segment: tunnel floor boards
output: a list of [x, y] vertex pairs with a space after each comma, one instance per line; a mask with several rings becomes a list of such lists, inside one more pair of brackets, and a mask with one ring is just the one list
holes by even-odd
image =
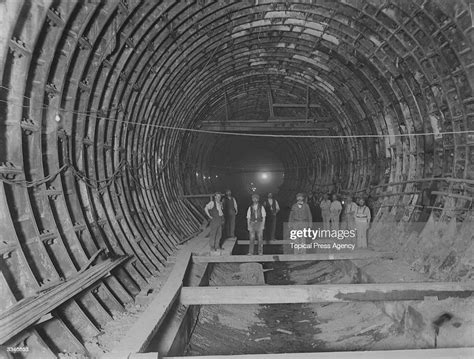
[[327, 284], [305, 285], [280, 285], [246, 286], [193, 287], [186, 287], [181, 290], [180, 302], [187, 305], [236, 304], [281, 304], [331, 302], [378, 301], [423, 300], [426, 297], [437, 297], [443, 299], [450, 297], [468, 297], [474, 293], [474, 282], [451, 283], [441, 282], [424, 282], [422, 283], [380, 283], [358, 284]]
[[[438, 349], [423, 349], [401, 350], [373, 351], [358, 351], [336, 352], [291, 353], [269, 354], [228, 355], [194, 356], [191, 358], [198, 359], [284, 359], [288, 358], [299, 359], [356, 359], [360, 358], [367, 359], [377, 359], [381, 358], [388, 359], [397, 359], [401, 358], [408, 359], [423, 359], [427, 358], [438, 359], [454, 359], [452, 358], [466, 359], [474, 357], [474, 348], [442, 348]], [[163, 357], [163, 359], [176, 359], [184, 357]], [[129, 359], [138, 359], [143, 357], [132, 357]], [[142, 359], [153, 358], [148, 356]]]
[[232, 255], [210, 256], [193, 256], [192, 260], [195, 263], [228, 263], [232, 262], [236, 263], [249, 262], [277, 262], [310, 261], [333, 260], [352, 260], [378, 258], [392, 258], [394, 254], [387, 252], [376, 252], [369, 250], [355, 250], [350, 252], [332, 253], [293, 254], [275, 254], [253, 255]]
[[[349, 252], [329, 253], [268, 255], [231, 255], [237, 242], [235, 238], [224, 241], [222, 255], [209, 254], [208, 239], [202, 234], [197, 239], [189, 241], [190, 246], [183, 246], [176, 257], [173, 271], [162, 289], [126, 336], [117, 351], [109, 354], [115, 358], [126, 357], [133, 358], [145, 355], [156, 357], [157, 353], [139, 353], [145, 350], [159, 351], [161, 357], [168, 355], [179, 355], [179, 348], [184, 348], [191, 335], [193, 325], [199, 312], [191, 308], [200, 308], [200, 305], [300, 303], [422, 300], [427, 298], [468, 297], [474, 293], [474, 283], [415, 282], [407, 283], [333, 284], [301, 285], [256, 285], [208, 287], [208, 277], [214, 265], [221, 263], [299, 262], [305, 261], [362, 260], [376, 258], [392, 258], [392, 253], [357, 250]], [[455, 348], [451, 349], [438, 349], [432, 353], [421, 350], [387, 351], [381, 353], [386, 357], [427, 357], [440, 358], [457, 356], [461, 358], [472, 356], [472, 350], [468, 348]], [[294, 358], [329, 358], [342, 357], [335, 352], [327, 353], [307, 353], [273, 354], [269, 357], [281, 358], [290, 356]], [[261, 358], [270, 356], [264, 355], [200, 356], [195, 358]], [[347, 357], [380, 357], [381, 352], [347, 352]], [[159, 330], [168, 333], [158, 337], [167, 338], [165, 342], [150, 346], [150, 341]], [[164, 321], [167, 314], [172, 315], [174, 311], [179, 312], [169, 329]]]

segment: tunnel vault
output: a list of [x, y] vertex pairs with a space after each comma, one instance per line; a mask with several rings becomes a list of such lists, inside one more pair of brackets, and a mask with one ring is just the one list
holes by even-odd
[[158, 274], [178, 243], [198, 232], [202, 218], [198, 202], [180, 196], [217, 190], [202, 174], [209, 173], [209, 153], [225, 149], [232, 122], [244, 126], [267, 126], [268, 130], [254, 133], [277, 136], [265, 139], [276, 151], [286, 169], [280, 195], [289, 198], [298, 190], [344, 190], [378, 197], [376, 209], [399, 219], [411, 220], [447, 210], [458, 222], [468, 220], [474, 192], [474, 132], [474, 106], [474, 69], [472, 4], [463, 0], [234, 1], [44, 0], [0, 0], [0, 177], [0, 263], [2, 271], [0, 282], [2, 322], [15, 312], [31, 309], [25, 303], [40, 303], [52, 291], [58, 292], [57, 306], [38, 306], [10, 333], [1, 332], [2, 343], [49, 340], [50, 351], [84, 351], [81, 342], [95, 334], [144, 287], [151, 276]]

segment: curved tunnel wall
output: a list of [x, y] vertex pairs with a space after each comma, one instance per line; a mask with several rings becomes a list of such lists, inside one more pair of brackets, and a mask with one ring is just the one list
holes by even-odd
[[[200, 128], [202, 121], [223, 121], [227, 102], [232, 104], [232, 119], [254, 119], [268, 115], [267, 91], [283, 102], [304, 103], [307, 92], [320, 108], [311, 114], [318, 126], [326, 127], [330, 138], [271, 138], [286, 169], [281, 194], [289, 198], [298, 190], [345, 190], [379, 195], [388, 189], [399, 195], [380, 198], [379, 206], [389, 212], [410, 204], [419, 212], [430, 211], [422, 206], [446, 203], [466, 209], [472, 204], [474, 172], [474, 136], [467, 134], [439, 134], [446, 132], [474, 130], [474, 99], [471, 92], [474, 81], [473, 27], [469, 7], [466, 1], [286, 1], [98, 1], [25, 0], [0, 2], [3, 30], [0, 35], [0, 128], [0, 214], [2, 268], [1, 289], [9, 298], [2, 302], [2, 311], [42, 290], [53, 287], [108, 258], [131, 254], [130, 259], [114, 270], [114, 277], [102, 281], [99, 289], [68, 301], [55, 325], [72, 325], [73, 312], [87, 312], [81, 331], [72, 334], [81, 337], [101, 327], [111, 316], [111, 302], [119, 309], [143, 287], [150, 275], [157, 274], [177, 243], [198, 230], [202, 216], [197, 206], [179, 195], [216, 189], [194, 173], [209, 172], [207, 157], [224, 146], [226, 137], [183, 130]], [[446, 194], [423, 199], [419, 180], [433, 177], [448, 178], [435, 187]]]

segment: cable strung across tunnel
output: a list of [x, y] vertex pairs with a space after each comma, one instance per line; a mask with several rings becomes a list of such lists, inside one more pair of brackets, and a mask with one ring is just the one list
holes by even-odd
[[[0, 23], [4, 24], [0, 37], [0, 283], [0, 311], [6, 313], [30, 300], [41, 301], [45, 292], [53, 288], [63, 294], [53, 317], [32, 327], [30, 322], [3, 341], [13, 345], [30, 340], [53, 354], [67, 350], [88, 354], [82, 343], [100, 331], [160, 274], [177, 245], [200, 231], [204, 217], [202, 200], [185, 196], [224, 190], [228, 178], [244, 178], [250, 172], [272, 174], [281, 201], [288, 204], [299, 191], [355, 193], [378, 198], [373, 208], [378, 219], [389, 218], [397, 223], [439, 218], [439, 212], [465, 227], [472, 221], [472, 199], [474, 195], [474, 62], [472, 5], [467, 1], [418, 0], [272, 1], [30, 0], [0, 0]], [[109, 261], [111, 270], [82, 291], [64, 284], [79, 283], [83, 273]], [[268, 160], [251, 157], [253, 153], [264, 153]], [[259, 188], [271, 188], [262, 181]]]

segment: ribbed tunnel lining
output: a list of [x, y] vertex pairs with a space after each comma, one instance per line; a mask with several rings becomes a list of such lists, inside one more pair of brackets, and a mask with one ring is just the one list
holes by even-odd
[[[74, 165], [37, 187], [25, 188], [0, 182], [0, 231], [5, 235], [2, 288], [8, 297], [0, 309], [7, 309], [19, 300], [76, 275], [100, 249], [110, 255], [132, 254], [133, 258], [117, 276], [130, 294], [142, 287], [149, 275], [157, 273], [178, 242], [198, 230], [202, 217], [194, 202], [180, 198], [181, 194], [209, 192], [218, 188], [194, 174], [209, 172], [208, 154], [225, 146], [223, 137], [189, 133], [146, 125], [199, 128], [203, 121], [222, 121], [230, 103], [233, 121], [261, 118], [269, 114], [268, 92], [280, 102], [305, 104], [307, 95], [320, 108], [309, 112], [317, 127], [325, 127], [330, 135], [382, 134], [386, 135], [474, 130], [472, 19], [465, 1], [305, 1], [196, 1], [126, 1], [43, 1], [10, 1], [0, 4], [5, 25], [1, 38], [0, 141], [0, 173], [11, 179], [36, 182], [56, 173], [65, 165]], [[472, 134], [457, 135], [389, 137], [377, 139], [276, 139], [282, 162], [287, 169], [281, 193], [289, 198], [300, 188], [364, 190], [373, 185], [435, 177], [466, 179], [472, 186], [474, 146]], [[401, 196], [396, 205], [421, 204], [422, 196]], [[421, 191], [415, 181], [396, 188], [401, 192]], [[472, 187], [465, 186], [462, 194], [473, 197]], [[291, 170], [295, 165], [305, 170]]]

